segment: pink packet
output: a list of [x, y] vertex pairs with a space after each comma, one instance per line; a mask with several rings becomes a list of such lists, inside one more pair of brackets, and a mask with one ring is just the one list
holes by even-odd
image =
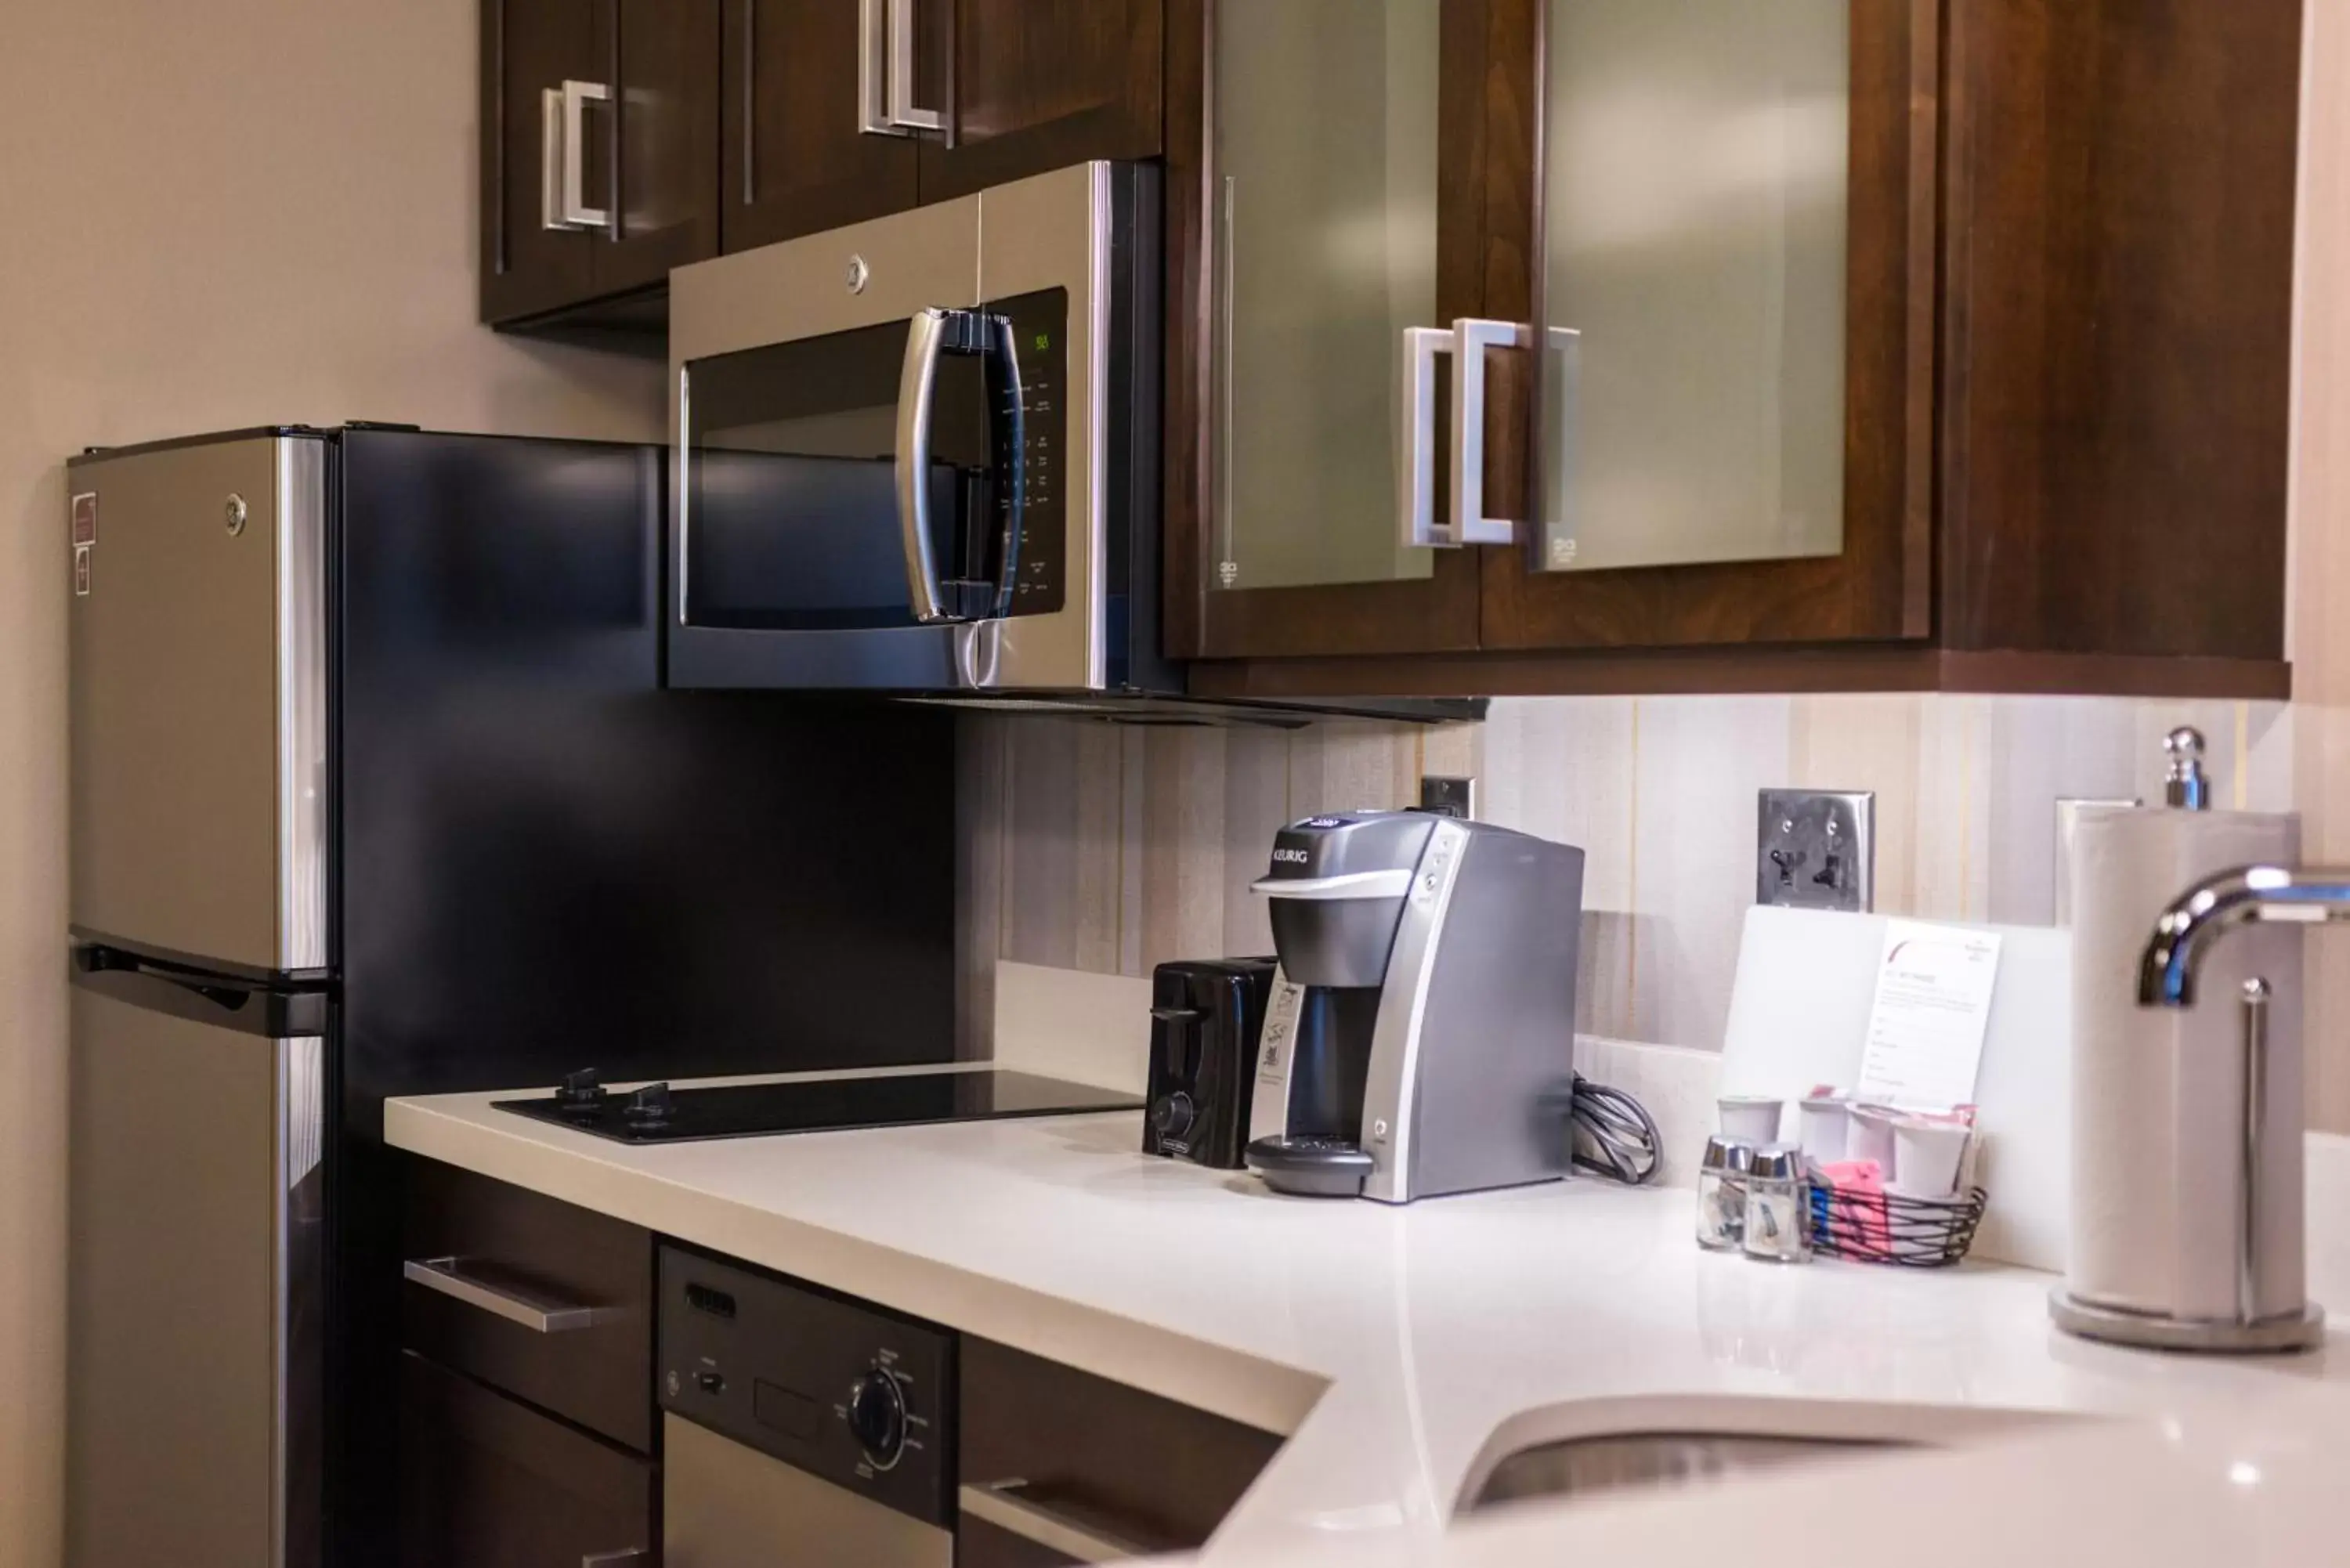
[[1857, 1231], [1852, 1242], [1862, 1257], [1883, 1259], [1892, 1254], [1881, 1168], [1876, 1160], [1855, 1160], [1829, 1164], [1819, 1168], [1817, 1176], [1831, 1190], [1828, 1201], [1846, 1229]]

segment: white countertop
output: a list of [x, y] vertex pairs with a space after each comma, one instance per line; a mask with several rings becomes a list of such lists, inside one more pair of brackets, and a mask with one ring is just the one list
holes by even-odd
[[[1833, 1262], [1783, 1269], [1701, 1251], [1690, 1241], [1690, 1193], [1625, 1190], [1594, 1179], [1394, 1207], [1275, 1198], [1248, 1178], [1139, 1155], [1139, 1115], [1129, 1113], [634, 1147], [490, 1109], [491, 1095], [393, 1100], [385, 1125], [390, 1144], [1293, 1437], [1202, 1555], [1212, 1563], [1407, 1563], [1475, 1568], [1638, 1542], [1644, 1565], [1670, 1563], [1790, 1518], [1804, 1523], [1794, 1562], [1879, 1563], [1895, 1531], [1903, 1562], [1981, 1562], [1985, 1551], [2079, 1541], [2089, 1561], [2192, 1562], [2317, 1560], [2273, 1532], [2329, 1514], [2350, 1432], [2350, 1356], [2221, 1363], [2117, 1351], [2067, 1339], [2046, 1324], [2047, 1274], [1997, 1267], [1929, 1273]], [[1534, 1509], [1447, 1531], [1454, 1501], [1484, 1457], [1539, 1438], [1724, 1424], [1819, 1435], [1999, 1439], [1964, 1453], [1862, 1459], [1877, 1472], [1863, 1500], [1847, 1474], [1807, 1472], [1660, 1501]], [[2120, 1424], [2047, 1426], [2014, 1412], [2113, 1416]]]

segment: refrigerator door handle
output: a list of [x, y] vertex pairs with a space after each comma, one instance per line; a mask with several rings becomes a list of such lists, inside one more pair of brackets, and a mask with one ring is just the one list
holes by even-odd
[[230, 976], [192, 971], [151, 961], [126, 950], [99, 944], [84, 944], [72, 949], [71, 981], [77, 987], [142, 1008], [265, 1038], [294, 1038], [325, 1033], [328, 996], [321, 990], [287, 990]]

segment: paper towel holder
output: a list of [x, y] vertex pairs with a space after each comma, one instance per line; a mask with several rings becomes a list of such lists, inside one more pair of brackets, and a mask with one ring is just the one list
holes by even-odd
[[[2304, 1301], [2295, 1309], [2264, 1317], [2257, 1314], [2257, 1269], [2261, 1234], [2267, 1220], [2262, 1195], [2271, 988], [2265, 978], [2245, 980], [2238, 993], [2244, 1113], [2241, 1127], [2236, 1314], [2230, 1319], [2194, 1319], [2102, 1306], [2060, 1291], [2051, 1296], [2051, 1314], [2057, 1326], [2080, 1337], [2140, 1347], [2227, 1353], [2287, 1352], [2314, 1348], [2324, 1338], [2324, 1309]], [[2160, 915], [2141, 957], [2137, 993], [2140, 1007], [2183, 1009], [2197, 1005], [2197, 969], [2208, 950], [2230, 929], [2262, 923], [2310, 924], [2350, 920], [2350, 870], [2258, 866], [2218, 874], [2187, 889]]]

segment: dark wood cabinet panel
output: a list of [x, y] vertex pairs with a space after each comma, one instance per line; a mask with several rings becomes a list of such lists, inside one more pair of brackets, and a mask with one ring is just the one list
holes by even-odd
[[[1482, 644], [1493, 649], [1614, 649], [1916, 639], [1931, 634], [1931, 487], [1939, 0], [1854, 0], [1851, 7], [1846, 265], [1844, 550], [1835, 556], [1592, 572], [1536, 572], [1520, 549], [1484, 550]], [[1512, 223], [1495, 249], [1538, 254], [1537, 230]], [[1528, 95], [1536, 89], [1531, 61], [1518, 68]], [[1503, 135], [1531, 138], [1513, 119]], [[1531, 449], [1532, 425], [1518, 451]]]
[[609, 0], [483, 0], [481, 55], [481, 219], [480, 298], [483, 319], [495, 322], [532, 317], [594, 296], [597, 235], [584, 230], [550, 230], [545, 226], [546, 199], [542, 158], [547, 119], [543, 96], [568, 80], [603, 82], [609, 67]]
[[[1475, 635], [1428, 637], [1428, 603], [1388, 587], [1303, 590], [1292, 598], [1208, 592], [1201, 505], [1211, 470], [1201, 410], [1212, 372], [1208, 352], [1213, 245], [1191, 179], [1172, 182], [1170, 405], [1186, 423], [1170, 431], [1169, 625], [1190, 639], [1194, 691], [1225, 696], [1878, 689], [2276, 698], [2292, 686], [2282, 654], [2302, 0], [2148, 7], [2051, 0], [1851, 0], [1842, 551], [1832, 557], [1574, 572], [1538, 571], [1516, 547], [1476, 550]], [[1467, 0], [1492, 40], [1482, 88], [1482, 314], [1524, 319], [1514, 291], [1540, 253], [1539, 47], [1515, 47], [1554, 0]], [[1170, 28], [1170, 160], [1186, 167], [1188, 36]], [[1517, 405], [1527, 422], [1510, 449], [1533, 485], [1539, 392]], [[1470, 168], [1447, 111], [1448, 185]], [[1448, 85], [1465, 57], [1446, 34]]]
[[412, 1260], [459, 1259], [467, 1273], [546, 1303], [593, 1309], [598, 1319], [587, 1326], [541, 1332], [411, 1280], [401, 1286], [401, 1336], [406, 1347], [644, 1453], [653, 1449], [652, 1333], [654, 1247], [650, 1233], [619, 1220], [429, 1159], [408, 1159], [403, 1180], [403, 1257]]
[[2282, 657], [2302, 0], [2234, 0], [2220, 5], [1955, 0], [1950, 8], [1941, 509], [1942, 639], [1950, 647], [2274, 659]]
[[401, 1568], [577, 1568], [585, 1562], [633, 1562], [653, 1568], [659, 1563], [658, 1471], [652, 1465], [410, 1353], [402, 1357], [400, 1417], [401, 1428], [398, 1561]]
[[849, 0], [725, 0], [720, 187], [723, 248], [734, 252], [884, 215], [916, 205], [919, 146], [912, 139], [864, 133], [859, 129], [858, 5]]
[[989, 1523], [965, 1516], [957, 1530], [955, 1568], [1069, 1568], [1081, 1560], [1036, 1543]]
[[719, 245], [719, 184], [717, 161], [720, 0], [606, 0], [613, 7], [611, 78], [619, 84], [612, 118], [613, 176], [606, 201], [613, 218], [604, 244], [596, 246], [598, 292], [604, 295], [665, 286], [669, 268], [717, 254]]
[[[939, 56], [941, 28], [950, 66], [942, 90], [951, 134], [920, 144], [921, 200], [943, 200], [1086, 161], [1156, 158], [1164, 147], [1165, 0], [916, 0], [930, 57]], [[932, 72], [917, 71], [916, 94], [922, 98]]]
[[[985, 1486], [1017, 1478], [1070, 1501], [1070, 1507], [1123, 1540], [1159, 1550], [1191, 1549], [1204, 1542], [1282, 1445], [1274, 1435], [993, 1343], [966, 1336], [961, 1350], [961, 1472], [963, 1483]], [[1010, 1563], [1052, 1560], [1006, 1556]]]

